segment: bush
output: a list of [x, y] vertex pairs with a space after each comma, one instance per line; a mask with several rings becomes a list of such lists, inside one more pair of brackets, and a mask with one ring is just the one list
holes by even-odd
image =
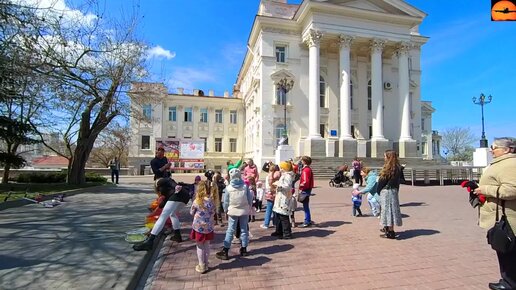
[[86, 176], [86, 182], [96, 182], [105, 183], [107, 182], [107, 178], [104, 177], [97, 173], [86, 173], [85, 178]]
[[22, 173], [16, 178], [16, 182], [21, 183], [61, 183], [66, 182], [66, 174], [61, 172], [57, 172], [55, 173]]

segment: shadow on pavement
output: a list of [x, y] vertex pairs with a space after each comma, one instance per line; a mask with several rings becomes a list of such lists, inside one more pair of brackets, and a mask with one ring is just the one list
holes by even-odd
[[427, 206], [428, 204], [424, 202], [410, 202], [402, 204], [401, 203], [400, 207], [408, 207], [423, 206]]
[[408, 230], [401, 232], [397, 233], [400, 235], [396, 238], [399, 240], [403, 240], [413, 238], [419, 236], [427, 236], [436, 234], [440, 233], [440, 231], [428, 229], [414, 229], [412, 230]]
[[0, 259], [2, 262], [0, 265], [0, 270], [13, 269], [11, 268], [26, 267], [36, 265], [47, 262], [43, 260], [31, 260], [20, 258], [18, 256], [18, 258], [10, 256], [0, 255]]
[[294, 238], [317, 237], [326, 237], [336, 232], [333, 230], [315, 229], [311, 229], [311, 230], [299, 232], [294, 232], [293, 234]]
[[251, 258], [247, 257], [247, 258], [238, 256], [237, 258], [231, 257], [232, 261], [228, 263], [222, 263], [220, 264], [216, 267], [214, 268], [221, 270], [233, 269], [252, 266], [262, 266], [262, 265], [271, 261], [271, 259], [267, 257], [261, 256], [255, 258]]
[[325, 228], [334, 227], [338, 227], [345, 224], [351, 224], [351, 222], [339, 221], [327, 221], [325, 222], [319, 223], [315, 225], [318, 228]]
[[406, 214], [402, 213], [401, 212], [401, 217], [403, 218], [407, 218], [411, 216]]

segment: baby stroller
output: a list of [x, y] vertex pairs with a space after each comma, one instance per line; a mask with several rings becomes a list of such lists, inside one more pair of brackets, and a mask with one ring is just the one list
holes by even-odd
[[348, 187], [353, 185], [353, 183], [351, 179], [347, 176], [346, 175], [344, 170], [339, 170], [331, 180], [330, 178], [329, 185], [331, 187]]

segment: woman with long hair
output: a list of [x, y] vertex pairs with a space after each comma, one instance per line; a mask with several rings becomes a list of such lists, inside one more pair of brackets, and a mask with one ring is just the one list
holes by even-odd
[[381, 224], [385, 227], [381, 230], [385, 233], [380, 236], [382, 237], [392, 239], [396, 238], [394, 226], [402, 226], [402, 219], [399, 201], [399, 190], [402, 173], [402, 167], [399, 163], [397, 153], [392, 150], [385, 150], [384, 157], [385, 162], [380, 174], [377, 191], [380, 195], [381, 213]]

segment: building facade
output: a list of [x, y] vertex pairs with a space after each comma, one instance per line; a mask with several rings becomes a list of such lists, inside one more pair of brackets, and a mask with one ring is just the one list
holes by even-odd
[[243, 156], [243, 130], [244, 112], [242, 100], [234, 98], [226, 92], [223, 96], [215, 96], [211, 90], [208, 96], [204, 96], [203, 90], [195, 90], [190, 94], [185, 93], [183, 89], [179, 88], [176, 93], [169, 93], [167, 88], [162, 83], [133, 83], [131, 91], [133, 95], [139, 92], [152, 92], [154, 98], [148, 98], [146, 102], [137, 105], [133, 102], [133, 110], [139, 112], [140, 118], [131, 118], [131, 128], [134, 137], [129, 148], [129, 165], [134, 168], [134, 174], [143, 174], [148, 173], [148, 166], [155, 153], [156, 139], [181, 139], [204, 140], [205, 150], [205, 167], [213, 169], [224, 169], [228, 160], [236, 160]]
[[423, 158], [423, 152], [432, 152], [431, 142], [422, 143], [422, 123], [426, 124], [426, 131], [431, 132], [431, 113], [423, 116], [420, 89], [421, 68], [420, 61], [421, 46], [426, 43], [427, 38], [419, 34], [418, 29], [426, 14], [403, 1], [348, 0], [304, 1], [299, 5], [278, 1], [262, 0], [248, 40], [249, 48], [237, 79], [236, 95], [244, 101], [245, 111], [245, 153], [260, 160], [274, 158], [277, 142], [285, 130], [296, 155], [310, 155], [314, 157], [337, 156], [348, 158], [356, 156], [381, 158], [385, 149], [395, 148], [402, 158]]
[[[148, 122], [132, 121], [131, 125], [138, 140], [131, 148], [129, 157], [138, 168], [148, 164], [154, 153], [154, 138], [185, 138], [204, 139], [206, 143], [206, 168], [223, 168], [227, 160], [242, 156], [254, 158], [256, 163], [274, 159], [279, 140], [286, 135], [297, 156], [352, 158], [356, 156], [382, 158], [384, 150], [394, 147], [402, 158], [432, 159], [439, 155], [440, 137], [432, 128], [432, 115], [435, 111], [430, 102], [421, 101], [421, 47], [427, 40], [417, 29], [427, 14], [401, 0], [305, 0], [300, 4], [290, 4], [285, 0], [262, 0], [248, 39], [248, 49], [237, 78], [232, 97], [201, 96], [197, 93], [185, 95], [180, 88], [177, 94], [169, 94], [162, 84], [135, 84], [135, 89], [149, 89], [165, 96], [163, 102], [138, 108], [149, 115]], [[231, 122], [232, 114], [237, 122]]]

